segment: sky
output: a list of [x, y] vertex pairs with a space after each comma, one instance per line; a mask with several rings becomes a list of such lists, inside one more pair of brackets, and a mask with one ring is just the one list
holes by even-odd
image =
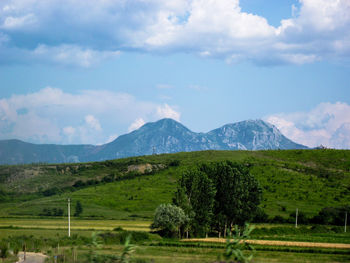
[[0, 5], [0, 139], [17, 139], [34, 143], [77, 144], [104, 144], [147, 123], [164, 118], [173, 118], [195, 132], [207, 132], [226, 124], [251, 119], [262, 119], [275, 125], [285, 135], [296, 142], [312, 147], [322, 145], [333, 148], [350, 149], [350, 0], [283, 0], [279, 1], [245, 0], [1, 0]]

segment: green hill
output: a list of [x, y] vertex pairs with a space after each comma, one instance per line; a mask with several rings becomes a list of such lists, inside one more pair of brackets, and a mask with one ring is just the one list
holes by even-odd
[[324, 207], [350, 205], [350, 150], [337, 150], [321, 149], [319, 150], [287, 150], [265, 151], [205, 151], [158, 155], [146, 156], [91, 163], [46, 165], [41, 164], [10, 166], [0, 166], [0, 216], [4, 217], [13, 216], [38, 216], [42, 214], [44, 209], [65, 209], [67, 197], [71, 198], [74, 206], [75, 201], [80, 200], [83, 206], [83, 217], [89, 217], [123, 219], [151, 219], [155, 208], [161, 203], [170, 202], [176, 187], [177, 180], [185, 170], [198, 163], [227, 160], [243, 163], [250, 167], [250, 171], [259, 181], [263, 190], [263, 200], [261, 206], [270, 217], [280, 215], [286, 218], [297, 208], [309, 216], [314, 215]]

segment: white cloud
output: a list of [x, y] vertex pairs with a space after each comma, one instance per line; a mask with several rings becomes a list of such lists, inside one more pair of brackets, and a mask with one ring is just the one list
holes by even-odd
[[350, 105], [340, 102], [335, 103], [322, 103], [310, 111], [308, 112], [301, 112], [286, 114], [283, 113], [279, 114], [275, 114], [267, 117], [266, 120], [279, 128], [284, 135], [297, 142], [312, 147], [322, 145], [333, 148], [345, 148], [350, 149]]
[[63, 129], [63, 133], [69, 136], [73, 136], [75, 133], [76, 129], [71, 126], [67, 126], [69, 127], [64, 127]]
[[87, 90], [76, 93], [68, 93], [56, 88], [48, 87], [38, 91], [23, 95], [13, 95], [9, 98], [0, 99], [0, 139], [10, 139], [15, 138], [37, 143], [73, 143], [96, 144], [111, 140], [111, 135], [126, 133], [131, 122], [135, 121], [132, 128], [135, 129], [147, 121], [154, 121], [164, 117], [172, 117], [178, 120], [181, 114], [173, 110], [170, 106], [157, 104], [150, 102], [138, 100], [130, 94], [96, 90]]
[[138, 118], [129, 126], [128, 131], [131, 132], [138, 129], [144, 125], [145, 123], [145, 122], [142, 118]]
[[34, 15], [32, 14], [28, 14], [20, 17], [16, 17], [10, 16], [6, 17], [4, 21], [2, 26], [0, 28], [5, 29], [9, 29], [9, 30], [13, 29], [17, 29], [25, 27], [28, 27], [35, 24], [36, 23], [36, 19]]
[[99, 131], [101, 130], [101, 126], [99, 120], [97, 119], [92, 115], [88, 115], [86, 116], [85, 117], [85, 121], [87, 125], [96, 130]]
[[[109, 0], [99, 1], [95, 0], [83, 1], [61, 0], [3, 0], [0, 4], [0, 35], [6, 35], [9, 40], [0, 46], [0, 53], [4, 61], [20, 62], [25, 61], [36, 61], [88, 67], [108, 58], [115, 58], [120, 50], [133, 50], [158, 53], [171, 52], [182, 52], [195, 54], [205, 57], [217, 57], [236, 63], [245, 60], [261, 64], [291, 63], [296, 64], [311, 63], [315, 61], [327, 59], [350, 59], [350, 0], [300, 0], [299, 10], [294, 5], [292, 18], [283, 19], [279, 27], [271, 26], [264, 17], [241, 11], [239, 0], [185, 0], [171, 1], [155, 0], [115, 1]], [[23, 39], [30, 34], [30, 41]]]
[[180, 117], [181, 115], [180, 113], [176, 111], [167, 104], [163, 104], [165, 105], [159, 106], [157, 108], [157, 114], [159, 118], [171, 118], [177, 121], [180, 121]]
[[330, 144], [334, 146], [333, 147], [337, 148], [346, 149], [350, 149], [350, 122], [346, 123], [345, 123], [338, 128], [332, 136], [330, 140]]
[[77, 129], [71, 126], [68, 126], [63, 128], [63, 133], [66, 138], [67, 138], [67, 142], [72, 143], [73, 141], [74, 135], [75, 137], [76, 131]]
[[120, 51], [97, 51], [92, 49], [86, 48], [82, 48], [78, 46], [74, 45], [63, 45], [51, 47], [46, 45], [39, 45], [33, 52], [29, 52], [28, 56], [32, 58], [59, 64], [67, 65], [71, 65], [83, 67], [90, 67], [93, 65], [97, 64], [103, 60], [108, 59], [115, 58], [120, 55]]

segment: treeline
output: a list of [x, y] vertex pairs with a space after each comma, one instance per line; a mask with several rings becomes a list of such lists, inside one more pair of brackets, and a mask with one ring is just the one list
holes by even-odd
[[[308, 217], [301, 211], [298, 212], [298, 224], [313, 225], [317, 224], [322, 225], [335, 225], [339, 226], [344, 225], [345, 221], [346, 214], [347, 212], [350, 218], [350, 206], [343, 206], [339, 207], [327, 207], [322, 209], [314, 216]], [[261, 209], [258, 209], [257, 213], [254, 217], [252, 221], [256, 223], [295, 223], [296, 217], [296, 213], [294, 212], [290, 213], [289, 217], [285, 218], [279, 215], [272, 218], [269, 218], [267, 214]]]
[[43, 216], [63, 216], [64, 214], [64, 212], [62, 208], [44, 208], [40, 214], [38, 215]]
[[[64, 215], [64, 211], [62, 208], [58, 208], [54, 207], [55, 208], [43, 208], [42, 212], [38, 214], [40, 215], [38, 216], [62, 216]], [[81, 215], [83, 211], [83, 207], [80, 201], [81, 200], [77, 200], [75, 204], [75, 209], [74, 216], [78, 217], [79, 216]]]
[[85, 181], [81, 180], [78, 180], [71, 186], [59, 188], [60, 187], [55, 187], [44, 190], [42, 193], [45, 196], [50, 196], [58, 194], [61, 194], [65, 192], [73, 192], [80, 189], [92, 186], [95, 186], [103, 184], [108, 183], [119, 181], [128, 180], [138, 177], [142, 176], [151, 175], [155, 173], [155, 171], [151, 170], [149, 171], [145, 171], [144, 173], [140, 173], [136, 171], [132, 171], [127, 173], [128, 174], [120, 174], [112, 173], [103, 177], [100, 179], [94, 178], [96, 179], [90, 179]]
[[154, 221], [151, 227], [154, 229], [160, 229], [160, 234], [167, 236], [202, 236], [215, 232], [220, 236], [231, 230], [235, 224], [242, 226], [247, 222], [251, 220], [256, 213], [259, 204], [261, 200], [262, 192], [261, 188], [258, 182], [249, 172], [249, 167], [241, 164], [226, 161], [199, 165], [183, 173], [179, 181], [173, 200], [173, 204], [163, 205], [159, 206], [156, 211]]

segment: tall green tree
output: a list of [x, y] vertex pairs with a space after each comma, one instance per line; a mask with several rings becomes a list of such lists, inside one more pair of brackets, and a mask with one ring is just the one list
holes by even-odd
[[189, 198], [186, 193], [185, 188], [179, 184], [175, 193], [175, 195], [173, 199], [173, 204], [181, 208], [184, 212], [187, 218], [187, 219], [184, 223], [180, 228], [181, 235], [184, 236], [185, 232], [187, 238], [189, 237], [189, 233], [191, 230], [192, 223], [195, 215], [191, 204]]
[[215, 194], [215, 188], [213, 183], [211, 179], [204, 173], [195, 168], [187, 171], [183, 174], [179, 182], [178, 188], [175, 194], [175, 199], [174, 197], [173, 202], [183, 208], [187, 215], [190, 220], [188, 226], [187, 224], [188, 229], [196, 235], [203, 235], [209, 232], [210, 228], [211, 219], [213, 214], [214, 198]]
[[76, 203], [74, 216], [78, 216], [76, 217], [80, 216], [83, 211], [83, 208], [81, 202], [78, 200]]
[[214, 214], [215, 216], [213, 222], [219, 232], [226, 232], [227, 227], [230, 228], [235, 224], [242, 226], [247, 222], [252, 219], [252, 217], [256, 212], [262, 196], [262, 191], [258, 182], [249, 172], [248, 167], [242, 164], [234, 163], [227, 161], [225, 162], [220, 162], [202, 165], [199, 169], [206, 173], [212, 179], [215, 184], [216, 191], [214, 209]]

